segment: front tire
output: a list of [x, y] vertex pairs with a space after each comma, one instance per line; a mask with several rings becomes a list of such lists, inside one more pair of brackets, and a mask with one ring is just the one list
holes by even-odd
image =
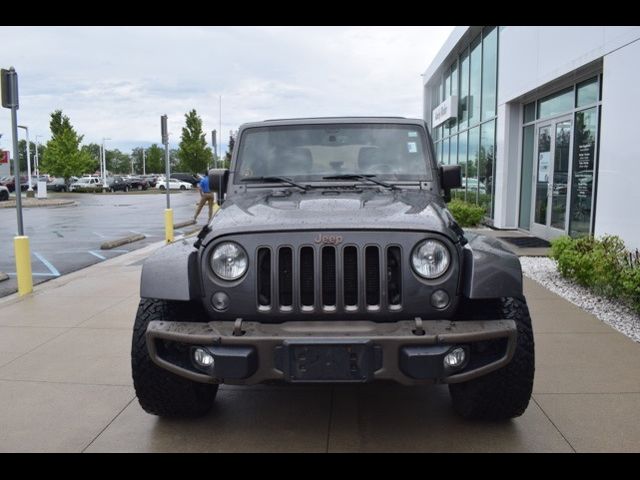
[[180, 190], [186, 190], [186, 187], [183, 185], [181, 185], [180, 188]]
[[474, 312], [478, 318], [508, 319], [516, 321], [517, 331], [517, 342], [514, 356], [506, 366], [481, 377], [462, 383], [448, 385], [454, 409], [461, 416], [468, 419], [504, 420], [522, 415], [528, 406], [531, 397], [535, 370], [534, 341], [529, 311], [525, 299], [501, 298], [490, 304], [482, 304], [482, 312], [477, 310]]
[[146, 340], [146, 332], [149, 321], [169, 321], [188, 320], [192, 314], [192, 305], [188, 302], [175, 302], [153, 299], [142, 299], [137, 310], [133, 333], [131, 358], [132, 362], [132, 373], [134, 386], [140, 405], [146, 412], [163, 417], [197, 417], [205, 415], [212, 408], [219, 385], [194, 382], [161, 368], [152, 361], [149, 355]]

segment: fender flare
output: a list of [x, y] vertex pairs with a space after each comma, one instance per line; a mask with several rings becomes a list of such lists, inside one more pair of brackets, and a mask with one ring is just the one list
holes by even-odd
[[199, 298], [201, 290], [198, 269], [197, 251], [193, 245], [195, 239], [188, 239], [171, 244], [159, 249], [144, 261], [142, 268], [140, 294], [141, 298], [149, 298], [170, 300], [187, 301]]
[[486, 299], [504, 297], [510, 297], [523, 298], [523, 285], [521, 265], [518, 257], [505, 247], [503, 243], [492, 237], [466, 232], [465, 236], [469, 242], [463, 247], [463, 260], [464, 264], [462, 286], [462, 292], [465, 297], [473, 299]]

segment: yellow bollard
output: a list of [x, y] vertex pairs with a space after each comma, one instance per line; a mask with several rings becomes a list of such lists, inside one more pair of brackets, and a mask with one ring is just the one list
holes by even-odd
[[173, 213], [172, 209], [168, 208], [169, 209], [165, 209], [165, 238], [167, 243], [173, 242], [174, 238], [173, 217]]
[[14, 239], [14, 249], [15, 255], [18, 290], [19, 295], [22, 296], [31, 293], [33, 290], [33, 284], [29, 240], [27, 236], [16, 236]]

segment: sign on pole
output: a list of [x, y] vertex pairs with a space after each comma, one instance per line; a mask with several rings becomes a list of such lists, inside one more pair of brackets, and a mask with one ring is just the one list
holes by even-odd
[[9, 151], [7, 150], [3, 150], [0, 154], [0, 164], [10, 163], [9, 162]]
[[17, 74], [13, 68], [9, 69], [1, 69], [1, 86], [2, 108], [19, 108], [18, 93], [18, 87]]

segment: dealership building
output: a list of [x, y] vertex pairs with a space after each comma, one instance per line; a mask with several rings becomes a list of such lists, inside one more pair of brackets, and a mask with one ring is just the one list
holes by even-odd
[[629, 248], [640, 248], [640, 80], [640, 27], [457, 26], [423, 75], [424, 117], [430, 127], [438, 160], [441, 164], [461, 164], [463, 174], [463, 188], [454, 192], [456, 197], [479, 203], [486, 207], [486, 224], [501, 229], [517, 229], [548, 240], [566, 234], [573, 236], [614, 234], [622, 237]]

